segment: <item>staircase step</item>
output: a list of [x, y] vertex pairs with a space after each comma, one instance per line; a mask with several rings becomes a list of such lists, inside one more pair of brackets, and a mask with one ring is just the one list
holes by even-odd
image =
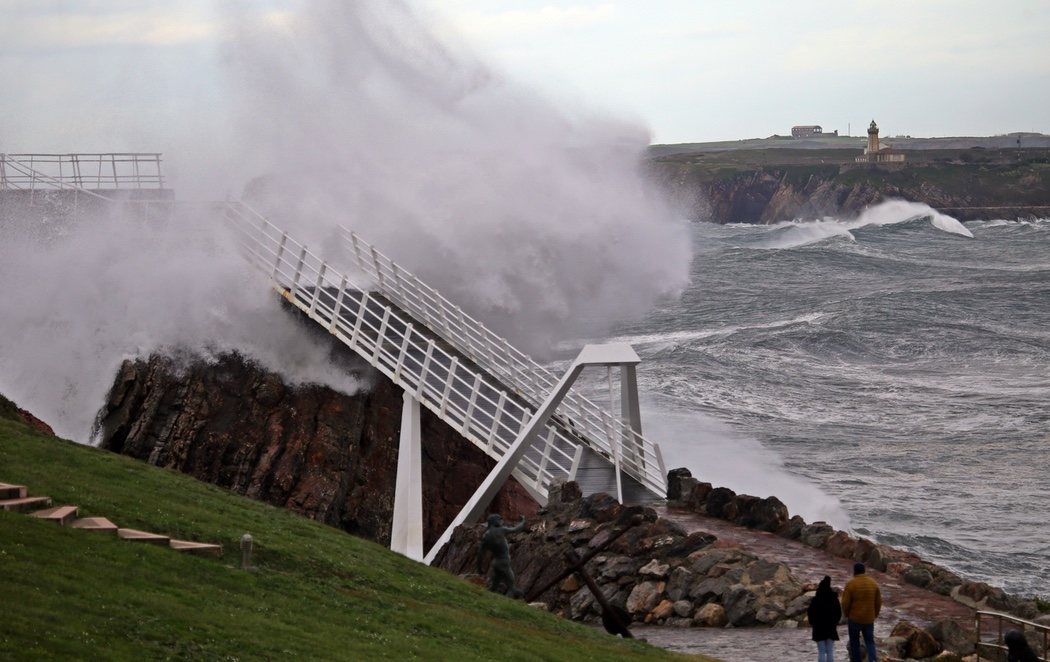
[[76, 518], [78, 511], [78, 506], [65, 505], [61, 506], [32, 512], [30, 516], [56, 522], [63, 526], [69, 526], [72, 521]]
[[125, 528], [118, 528], [117, 535], [123, 539], [136, 542], [141, 542], [164, 546], [169, 546], [170, 537], [143, 531]]
[[223, 549], [221, 545], [171, 539], [169, 545], [172, 549], [190, 554], [202, 556], [222, 556]]
[[27, 488], [24, 486], [2, 483], [0, 483], [0, 500], [5, 500], [25, 498], [27, 497]]
[[73, 528], [116, 534], [118, 530], [118, 526], [106, 518], [102, 517], [88, 517], [74, 520], [70, 526]]
[[39, 508], [51, 506], [52, 502], [51, 498], [46, 496], [28, 497], [0, 500], [0, 508], [7, 511], [22, 512]]

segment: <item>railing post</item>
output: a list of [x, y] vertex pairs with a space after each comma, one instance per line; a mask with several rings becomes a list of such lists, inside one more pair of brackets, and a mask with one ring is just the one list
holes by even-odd
[[401, 372], [407, 352], [411, 335], [415, 329], [412, 324], [408, 323], [405, 328], [404, 337], [395, 363], [394, 378], [396, 380], [401, 380]]
[[293, 299], [297, 297], [298, 287], [302, 269], [304, 265], [307, 252], [307, 247], [303, 245], [299, 254], [293, 278], [292, 287], [292, 295]]
[[469, 427], [482, 381], [481, 375], [480, 371], [476, 376], [472, 388], [470, 397], [466, 411], [462, 431], [465, 436], [468, 433]]
[[333, 308], [331, 322], [329, 326], [329, 331], [333, 333], [342, 315], [342, 304], [346, 288], [347, 280], [344, 275], [341, 279], [339, 289]]
[[318, 276], [315, 283], [315, 288], [308, 313], [312, 316], [315, 312], [319, 297], [321, 293], [325, 272], [327, 268], [327, 263], [323, 261], [318, 272]]
[[273, 271], [271, 276], [273, 281], [279, 283], [277, 278], [279, 271], [280, 264], [283, 254], [284, 249], [288, 236], [287, 232], [283, 232], [281, 237], [275, 259]]
[[458, 357], [453, 357], [449, 366], [444, 390], [439, 407], [439, 415], [443, 417], [446, 413], [449, 396], [451, 391], [451, 387], [454, 379], [455, 373], [458, 367]]

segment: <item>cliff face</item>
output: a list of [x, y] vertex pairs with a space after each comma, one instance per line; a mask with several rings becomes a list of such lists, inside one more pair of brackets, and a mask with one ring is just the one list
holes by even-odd
[[[349, 396], [321, 386], [288, 387], [279, 377], [235, 355], [226, 355], [214, 362], [194, 361], [185, 367], [159, 355], [123, 363], [96, 424], [101, 447], [184, 473], [231, 490], [282, 507], [383, 544], [389, 544], [403, 392], [383, 376], [375, 374], [373, 389]], [[421, 412], [423, 463], [424, 544], [430, 547], [495, 463], [426, 409]], [[509, 519], [535, 512], [537, 505], [512, 477], [497, 496], [491, 509]]]
[[899, 166], [874, 166], [847, 164], [785, 164], [725, 167], [682, 155], [657, 160], [650, 164], [651, 171], [676, 200], [682, 203], [692, 220], [722, 223], [751, 223], [764, 224], [796, 219], [812, 219], [827, 216], [854, 216], [870, 205], [889, 199], [902, 199], [926, 204], [962, 220], [1000, 218], [1050, 217], [1050, 165], [1042, 163], [1020, 164], [957, 164], [927, 163]]

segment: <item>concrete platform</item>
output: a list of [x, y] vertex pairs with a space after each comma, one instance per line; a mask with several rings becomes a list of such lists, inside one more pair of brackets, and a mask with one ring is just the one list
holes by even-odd
[[51, 497], [43, 496], [41, 497], [28, 497], [0, 500], [0, 508], [6, 511], [23, 512], [36, 509], [48, 507], [52, 505]]
[[173, 549], [182, 552], [199, 556], [213, 556], [218, 557], [222, 556], [223, 550], [221, 545], [171, 539], [169, 545]]
[[32, 512], [30, 516], [37, 518], [56, 522], [63, 526], [69, 526], [77, 516], [78, 510], [78, 506], [66, 505]]
[[122, 539], [136, 542], [140, 542], [158, 545], [167, 547], [169, 545], [170, 537], [138, 530], [123, 528], [118, 528], [117, 535]]
[[23, 498], [27, 498], [27, 488], [24, 486], [9, 484], [0, 482], [0, 500], [6, 500]]
[[88, 517], [74, 520], [70, 525], [73, 528], [82, 529], [92, 531], [99, 531], [116, 535], [119, 527], [106, 518], [102, 517]]

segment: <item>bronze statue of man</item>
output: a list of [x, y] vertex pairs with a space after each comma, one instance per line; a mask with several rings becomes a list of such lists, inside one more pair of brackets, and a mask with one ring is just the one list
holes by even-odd
[[518, 524], [512, 527], [504, 527], [502, 517], [497, 514], [490, 514], [487, 520], [487, 528], [483, 535], [479, 546], [478, 561], [478, 575], [484, 574], [483, 561], [486, 550], [492, 554], [492, 577], [488, 585], [489, 590], [516, 598], [521, 596], [521, 592], [515, 587], [515, 577], [511, 564], [509, 544], [506, 538], [506, 534], [520, 532], [526, 523], [523, 515]]

